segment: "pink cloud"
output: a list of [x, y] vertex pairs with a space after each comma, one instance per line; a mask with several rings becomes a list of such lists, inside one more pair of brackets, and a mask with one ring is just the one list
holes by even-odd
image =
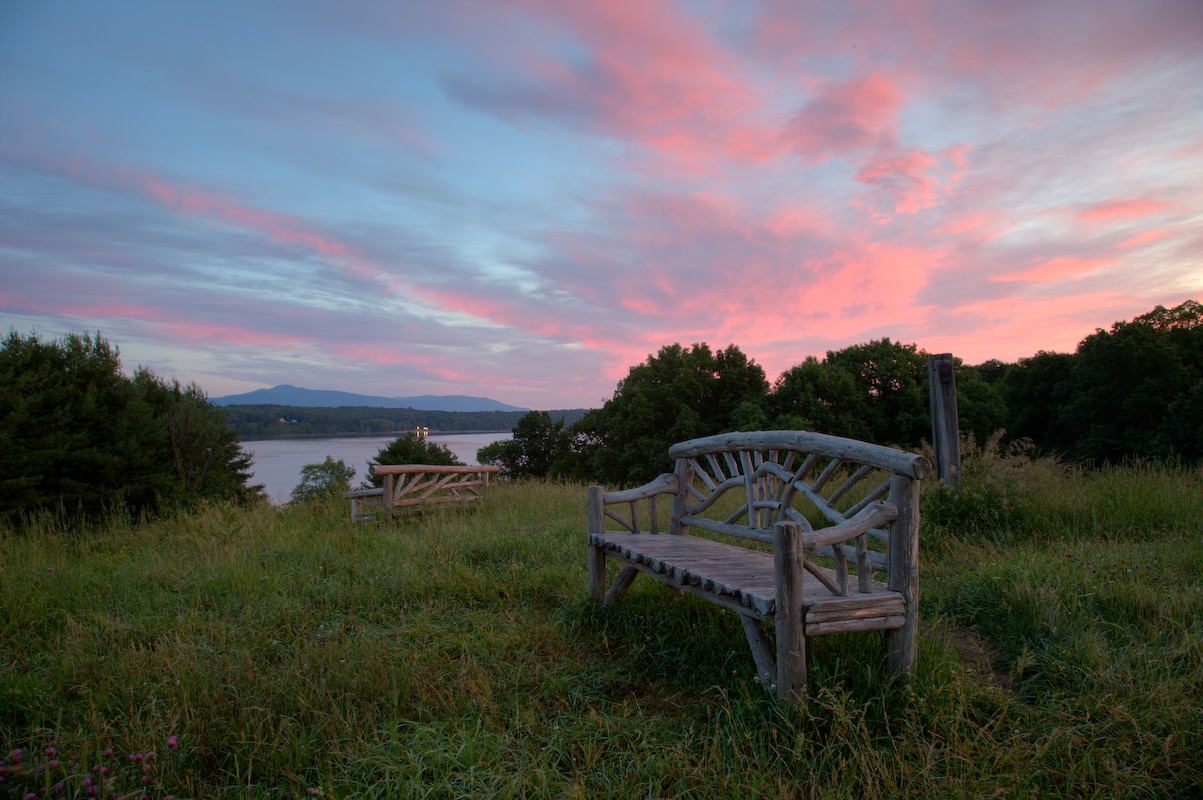
[[955, 335], [932, 333], [920, 338], [920, 344], [930, 352], [952, 352], [974, 365], [995, 357], [1009, 362], [1041, 351], [1072, 352], [1080, 341], [1100, 326], [1100, 319], [1114, 321], [1133, 316], [1141, 305], [1128, 296], [1106, 291], [1072, 294], [1052, 293], [990, 298], [942, 310], [950, 322], [961, 324], [948, 326], [960, 331]]
[[1028, 269], [1003, 275], [995, 275], [992, 280], [1003, 282], [1025, 281], [1041, 283], [1049, 283], [1080, 279], [1091, 273], [1115, 263], [1112, 258], [1087, 258], [1072, 256], [1060, 256], [1045, 260]]
[[[509, 119], [540, 118], [601, 131], [623, 141], [636, 142], [693, 169], [705, 169], [710, 156], [730, 148], [750, 155], [763, 147], [763, 137], [749, 133], [739, 121], [740, 115], [759, 103], [734, 55], [714, 41], [699, 19], [673, 4], [626, 0], [602, 3], [565, 3], [546, 0], [528, 0], [474, 19], [474, 27], [486, 16], [493, 27], [486, 42], [475, 27], [469, 36], [501, 66], [496, 75], [458, 75], [446, 85], [456, 97]], [[570, 58], [548, 54], [548, 42], [566, 39], [576, 54]], [[497, 37], [497, 27], [506, 29], [511, 35]], [[511, 13], [520, 8], [523, 17]]]
[[254, 347], [290, 349], [303, 345], [309, 338], [301, 333], [282, 334], [246, 326], [228, 325], [188, 317], [188, 311], [178, 307], [167, 307], [150, 303], [116, 302], [65, 296], [57, 296], [49, 300], [22, 295], [0, 294], [0, 307], [20, 310], [24, 314], [37, 313], [87, 320], [124, 320], [145, 324], [157, 340], [183, 339], [194, 342], [241, 345]]
[[[132, 192], [169, 210], [186, 216], [220, 221], [233, 227], [255, 233], [281, 244], [299, 247], [326, 258], [357, 280], [388, 282], [383, 274], [352, 247], [317, 230], [301, 218], [240, 204], [228, 197], [167, 180], [147, 172], [134, 172], [87, 163], [77, 160], [49, 162], [49, 166], [101, 188], [115, 188]], [[390, 284], [389, 289], [397, 289], [396, 284]]]
[[863, 76], [844, 81], [826, 83], [787, 123], [782, 133], [783, 144], [790, 151], [813, 163], [837, 156], [846, 156], [874, 147], [888, 147], [897, 137], [896, 128], [902, 103], [901, 95], [892, 80], [878, 70]]
[[1122, 222], [1139, 219], [1175, 209], [1177, 204], [1153, 198], [1116, 198], [1082, 207], [1075, 212], [1075, 216], [1080, 220], [1093, 223], [1114, 222]]
[[819, 214], [817, 209], [800, 206], [785, 200], [780, 207], [772, 211], [770, 216], [763, 224], [765, 229], [778, 239], [791, 239], [795, 237], [816, 234], [829, 229], [830, 222]]
[[889, 222], [895, 215], [914, 214], [935, 207], [944, 201], [961, 176], [964, 163], [964, 147], [958, 147], [937, 155], [915, 149], [896, 155], [872, 158], [857, 174], [856, 179], [873, 189], [867, 198], [854, 200], [854, 205], [864, 210], [879, 223]]
[[978, 246], [984, 245], [1002, 234], [1014, 224], [1013, 215], [994, 209], [952, 208], [944, 215], [935, 235], [940, 239], [961, 239]]
[[310, 337], [301, 333], [281, 334], [274, 332], [254, 329], [243, 326], [225, 325], [194, 320], [182, 321], [158, 320], [160, 329], [182, 339], [208, 343], [216, 343], [265, 348], [295, 349], [308, 343]]
[[956, 0], [887, 0], [870, 4], [848, 3], [821, 7], [789, 0], [766, 0], [758, 5], [750, 24], [750, 49], [768, 63], [819, 63], [830, 60], [894, 64], [913, 88], [937, 95], [949, 86], [969, 81], [975, 88], [975, 99], [988, 105], [1007, 103], [1049, 109], [1076, 102], [1111, 83], [1132, 74], [1136, 65], [1154, 59], [1194, 58], [1203, 29], [1203, 7], [1193, 0], [1151, 0], [1147, 4], [1114, 0], [1067, 0], [1055, 3], [967, 3]]
[[1123, 249], [1127, 249], [1134, 248], [1164, 240], [1175, 233], [1171, 229], [1157, 228], [1142, 231], [1120, 242], [1117, 247]]

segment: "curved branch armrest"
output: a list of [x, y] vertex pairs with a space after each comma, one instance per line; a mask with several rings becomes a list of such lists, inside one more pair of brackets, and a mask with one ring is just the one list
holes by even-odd
[[605, 501], [607, 505], [614, 503], [626, 503], [651, 498], [661, 494], [675, 494], [678, 489], [678, 479], [674, 474], [665, 473], [643, 486], [623, 491], [605, 493]]
[[888, 502], [874, 502], [852, 517], [839, 524], [815, 531], [805, 532], [802, 536], [803, 549], [809, 553], [820, 548], [853, 539], [869, 530], [893, 521], [898, 515], [898, 509], [895, 504]]

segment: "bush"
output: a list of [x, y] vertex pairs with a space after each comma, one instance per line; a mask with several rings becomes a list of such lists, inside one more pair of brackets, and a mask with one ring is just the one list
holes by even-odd
[[331, 456], [327, 456], [323, 463], [317, 464], [307, 464], [301, 468], [301, 481], [292, 491], [291, 498], [293, 502], [304, 502], [338, 496], [350, 489], [350, 482], [356, 474], [354, 467], [348, 467], [342, 459], [335, 461]]
[[532, 411], [522, 417], [515, 428], [511, 439], [496, 441], [478, 450], [477, 459], [480, 463], [500, 466], [502, 475], [509, 478], [548, 477], [552, 472], [554, 463], [568, 452], [570, 445], [569, 433], [565, 430], [563, 419], [553, 422], [548, 412]]

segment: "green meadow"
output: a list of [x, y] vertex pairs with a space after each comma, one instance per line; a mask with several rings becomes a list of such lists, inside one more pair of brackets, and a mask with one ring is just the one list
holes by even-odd
[[811, 640], [809, 702], [802, 710], [779, 706], [758, 683], [736, 615], [643, 579], [620, 606], [602, 609], [585, 597], [585, 488], [553, 482], [501, 483], [477, 509], [437, 509], [418, 517], [353, 525], [343, 500], [281, 508], [214, 505], [136, 524], [114, 519], [80, 532], [46, 516], [0, 532], [0, 797], [34, 797], [619, 798], [1189, 798], [1203, 796], [1203, 478], [1197, 469], [1138, 464], [1088, 471], [988, 449], [969, 453], [961, 492], [924, 486], [921, 573], [922, 639], [916, 675], [908, 682], [888, 673], [880, 634], [829, 635]]

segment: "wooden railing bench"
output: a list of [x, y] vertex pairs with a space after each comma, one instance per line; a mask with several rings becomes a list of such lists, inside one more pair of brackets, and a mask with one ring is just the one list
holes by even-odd
[[[597, 485], [588, 489], [588, 589], [591, 597], [605, 604], [618, 603], [641, 573], [738, 613], [761, 681], [783, 701], [802, 703], [806, 688], [806, 638], [820, 634], [862, 630], [885, 630], [890, 667], [907, 674], [913, 670], [917, 646], [919, 483], [932, 469], [923, 456], [864, 442], [805, 431], [765, 431], [714, 435], [677, 444], [668, 450], [676, 469], [640, 488], [610, 492]], [[770, 649], [763, 624], [776, 625], [775, 648]], [[607, 560], [622, 566], [608, 584]], [[662, 533], [659, 519], [668, 511], [667, 525]]]
[[351, 517], [353, 522], [363, 521], [386, 513], [393, 516], [433, 505], [446, 504], [471, 504], [483, 498], [488, 487], [489, 476], [500, 471], [499, 467], [490, 465], [462, 466], [420, 465], [385, 465], [373, 464], [371, 474], [383, 476], [384, 487], [347, 491], [344, 495], [351, 503]]

